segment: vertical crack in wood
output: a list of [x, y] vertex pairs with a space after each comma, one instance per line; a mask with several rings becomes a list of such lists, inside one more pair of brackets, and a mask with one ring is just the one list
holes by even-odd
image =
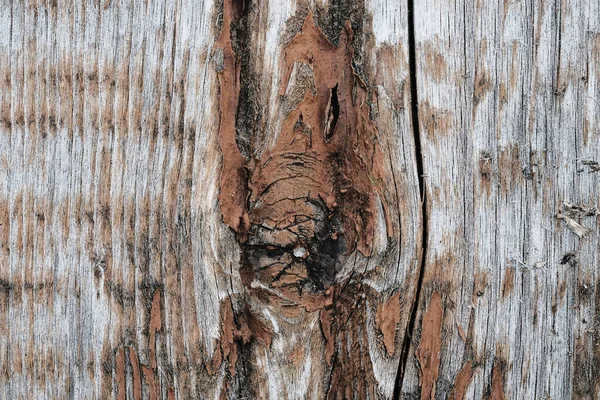
[[407, 0], [408, 50], [409, 66], [410, 100], [411, 121], [414, 138], [415, 150], [415, 158], [416, 162], [422, 211], [422, 229], [420, 263], [410, 319], [404, 337], [393, 398], [400, 399], [403, 385], [404, 375], [409, 357], [410, 348], [416, 321], [420, 299], [426, 260], [427, 250], [428, 225], [426, 201], [426, 183], [424, 178], [423, 163], [423, 154], [421, 145], [418, 112], [416, 49], [415, 38], [414, 5], [413, 0]]

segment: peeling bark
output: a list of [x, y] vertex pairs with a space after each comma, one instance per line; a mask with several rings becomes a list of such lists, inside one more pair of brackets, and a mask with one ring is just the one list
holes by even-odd
[[468, 387], [472, 377], [472, 361], [466, 362], [457, 375], [454, 382], [452, 390], [449, 395], [449, 400], [460, 400], [464, 399]]
[[397, 293], [389, 298], [386, 302], [382, 303], [377, 309], [376, 322], [384, 338], [384, 342], [388, 355], [393, 355], [395, 352], [396, 329], [400, 319], [400, 293]]
[[421, 399], [435, 399], [436, 387], [436, 383], [439, 375], [441, 344], [442, 323], [444, 312], [441, 302], [441, 297], [438, 292], [434, 292], [431, 297], [431, 301], [423, 319], [420, 343], [417, 349], [416, 354], [420, 367], [420, 375]]

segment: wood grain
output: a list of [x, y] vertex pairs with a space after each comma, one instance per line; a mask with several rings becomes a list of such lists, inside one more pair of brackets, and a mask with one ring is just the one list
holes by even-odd
[[[494, 1], [430, 1], [414, 2], [417, 97], [427, 204], [426, 260], [418, 315], [402, 391], [403, 398], [444, 398], [449, 395], [463, 398], [560, 399], [590, 399], [599, 397], [597, 332], [598, 324], [598, 173], [594, 172], [599, 150], [599, 16], [599, 2]], [[430, 337], [426, 332], [428, 314], [440, 295], [444, 311], [441, 329], [441, 351], [434, 393], [427, 387], [421, 360], [412, 356]]]
[[[246, 20], [234, 27], [250, 73], [241, 77], [244, 99], [251, 102], [254, 145], [262, 151], [272, 148], [283, 123], [280, 87], [285, 73], [284, 48], [311, 11], [325, 35], [334, 42], [348, 19], [354, 32], [353, 66], [373, 96], [368, 119], [375, 125], [382, 154], [382, 186], [379, 190], [393, 234], [374, 234], [369, 257], [359, 252], [344, 264], [346, 286], [329, 292], [339, 308], [307, 311], [295, 316], [273, 314], [269, 305], [250, 296], [240, 277], [240, 245], [233, 230], [223, 221], [219, 201], [223, 155], [218, 141], [223, 93], [217, 79], [223, 62], [217, 44], [224, 20], [224, 4], [215, 1], [135, 2], [111, 0], [76, 2], [3, 1], [0, 7], [0, 381], [0, 398], [312, 398], [361, 396], [392, 398], [417, 282], [422, 229], [414, 137], [411, 129], [406, 4], [379, 0], [323, 3], [270, 1], [234, 2]], [[379, 207], [375, 232], [387, 224]]]
[[[0, 398], [107, 398], [122, 399], [259, 398], [548, 399], [594, 399], [600, 397], [598, 179], [600, 172], [600, 5], [597, 1], [441, 1], [339, 0], [48, 1], [0, 0]], [[299, 132], [323, 135], [300, 154], [323, 162], [340, 153], [353, 162], [332, 168], [344, 178], [319, 167], [316, 174], [304, 171], [277, 195], [315, 188], [333, 222], [325, 232], [350, 239], [329, 268], [319, 269], [301, 260], [306, 254], [329, 255], [319, 239], [297, 250], [293, 274], [280, 276], [276, 285], [252, 274], [263, 259], [247, 249], [255, 240], [251, 229], [282, 210], [258, 211], [256, 191], [290, 174], [263, 166]], [[363, 200], [341, 202], [351, 180]], [[312, 117], [296, 123], [298, 109]]]

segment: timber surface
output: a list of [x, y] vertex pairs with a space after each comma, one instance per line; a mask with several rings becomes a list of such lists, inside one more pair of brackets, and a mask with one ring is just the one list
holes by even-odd
[[[0, 398], [114, 398], [118, 399], [257, 398], [301, 398], [512, 399], [594, 399], [600, 397], [600, 292], [598, 223], [600, 160], [600, 3], [596, 1], [399, 1], [383, 0], [308, 2], [274, 0], [230, 1], [235, 20], [232, 52], [239, 57], [242, 106], [223, 107], [238, 94], [221, 92], [228, 56], [220, 40], [228, 1], [20, 1], [0, 0]], [[353, 30], [353, 71], [364, 78], [375, 140], [381, 154], [381, 181], [374, 190], [371, 243], [337, 264], [311, 302], [285, 308], [251, 292], [253, 285], [242, 277], [244, 252], [235, 226], [221, 208], [224, 121], [242, 121], [237, 145], [246, 156], [251, 149], [265, 155], [276, 145], [291, 103], [281, 93], [288, 69], [284, 47], [297, 35], [310, 12], [325, 36], [335, 44], [347, 18]]]
[[[404, 398], [525, 399], [596, 399], [600, 397], [600, 314], [599, 237], [598, 233], [599, 179], [597, 162], [600, 158], [600, 4], [597, 0], [576, 2], [517, 1], [425, 1], [414, 1], [416, 71], [421, 149], [427, 204], [427, 248], [417, 319], [402, 388]], [[440, 311], [444, 315], [432, 325], [431, 321]]]

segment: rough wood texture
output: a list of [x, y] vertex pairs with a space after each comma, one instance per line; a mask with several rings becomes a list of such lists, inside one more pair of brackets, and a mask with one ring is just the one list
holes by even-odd
[[[442, 1], [340, 0], [48, 1], [0, 0], [0, 399], [43, 398], [185, 399], [190, 398], [383, 398], [426, 399], [594, 399], [600, 397], [600, 298], [598, 208], [600, 161], [600, 5], [599, 1]], [[421, 204], [419, 182], [424, 188], [425, 208]]]
[[[406, 330], [414, 302], [421, 250], [421, 211], [410, 110], [406, 4], [379, 0], [323, 3], [270, 1], [144, 1], [28, 2], [4, 0], [0, 10], [0, 398], [305, 398], [392, 397]], [[332, 267], [323, 273], [302, 265], [282, 283], [298, 288], [297, 277], [312, 279], [295, 303], [277, 287], [266, 287], [262, 296], [256, 282], [242, 279], [244, 260], [254, 260], [242, 246], [252, 242], [252, 234], [236, 226], [235, 211], [247, 212], [245, 199], [228, 203], [223, 197], [237, 181], [228, 178], [231, 150], [239, 151], [245, 164], [236, 173], [252, 170], [250, 161], [283, 149], [277, 140], [291, 137], [287, 118], [300, 104], [321, 143], [315, 152], [319, 161], [331, 161], [331, 152], [356, 157], [362, 168], [342, 178], [322, 179], [319, 187], [335, 187], [327, 213], [339, 206], [345, 213], [336, 227], [348, 240]], [[314, 42], [295, 44], [296, 55], [285, 58], [311, 12], [316, 24], [305, 27], [324, 53], [308, 61], [302, 58], [302, 47], [309, 51]], [[328, 255], [317, 238], [308, 257]], [[326, 69], [329, 55], [344, 61], [338, 69]], [[254, 173], [249, 187], [258, 189], [267, 180]], [[355, 193], [355, 203], [340, 199], [343, 193]], [[347, 215], [353, 203], [365, 214]], [[257, 226], [262, 217], [250, 214], [249, 220]], [[303, 190], [311, 185], [296, 179], [296, 186]], [[316, 100], [309, 105], [301, 102], [312, 95]], [[349, 137], [335, 128], [348, 127]], [[345, 188], [350, 178], [359, 186]], [[320, 297], [307, 303], [306, 296]]]
[[[402, 390], [403, 398], [528, 399], [594, 399], [600, 397], [600, 350], [598, 343], [600, 328], [600, 278], [598, 274], [598, 184], [600, 93], [600, 4], [596, 0], [576, 2], [520, 1], [426, 1], [414, 1], [416, 68], [420, 131], [427, 204], [426, 260], [417, 319]], [[443, 315], [441, 327], [431, 322], [441, 296]], [[433, 353], [439, 348], [439, 364], [423, 357], [427, 348]]]

